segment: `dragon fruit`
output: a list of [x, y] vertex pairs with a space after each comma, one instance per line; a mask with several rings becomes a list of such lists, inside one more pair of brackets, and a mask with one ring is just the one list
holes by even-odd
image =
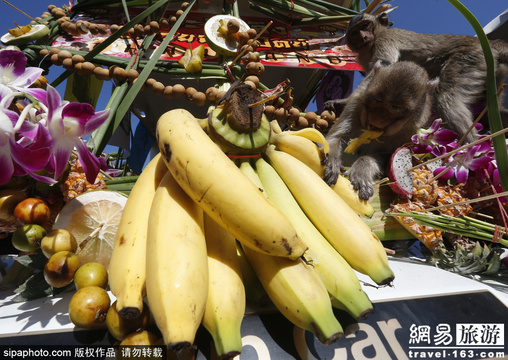
[[410, 149], [406, 147], [398, 147], [392, 155], [389, 164], [388, 163], [387, 175], [390, 180], [390, 188], [396, 193], [404, 196], [411, 197], [413, 193], [413, 174], [407, 171], [412, 167], [412, 155]]

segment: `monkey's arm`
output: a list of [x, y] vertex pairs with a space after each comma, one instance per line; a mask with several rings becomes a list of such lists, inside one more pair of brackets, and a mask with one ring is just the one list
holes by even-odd
[[326, 137], [329, 144], [330, 151], [327, 160], [323, 178], [327, 184], [331, 186], [335, 184], [341, 171], [341, 160], [340, 160], [343, 150], [347, 145], [349, 139], [348, 135], [354, 125], [358, 115], [356, 113], [359, 107], [353, 106], [356, 102], [354, 94], [349, 98], [352, 99], [354, 103], [348, 103], [337, 121], [331, 128]]

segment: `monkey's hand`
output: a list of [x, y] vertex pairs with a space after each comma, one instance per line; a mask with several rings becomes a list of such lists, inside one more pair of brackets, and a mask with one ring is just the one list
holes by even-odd
[[381, 173], [379, 165], [376, 160], [368, 156], [362, 156], [353, 163], [349, 170], [344, 173], [345, 176], [349, 176], [349, 179], [354, 189], [358, 191], [359, 197], [363, 200], [367, 200], [374, 195], [375, 178]]
[[325, 102], [324, 103], [324, 109], [329, 111], [333, 111], [336, 115], [337, 118], [342, 112], [347, 104], [348, 98], [343, 98], [345, 99], [339, 99], [329, 100]]
[[323, 179], [329, 186], [332, 186], [336, 184], [339, 175], [341, 171], [341, 163], [339, 158], [332, 156], [328, 156], [326, 161], [326, 165], [324, 170]]

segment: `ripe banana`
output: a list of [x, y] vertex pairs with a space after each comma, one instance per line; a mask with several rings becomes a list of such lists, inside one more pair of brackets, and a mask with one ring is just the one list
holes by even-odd
[[316, 228], [302, 210], [288, 188], [273, 167], [263, 159], [258, 159], [255, 164], [255, 171], [259, 176], [268, 199], [274, 203], [293, 223], [299, 235], [309, 247], [304, 256], [313, 264], [315, 271], [319, 275], [330, 295], [344, 305], [349, 313], [355, 318], [363, 318], [373, 310], [371, 302], [363, 291], [360, 283], [354, 271], [344, 259], [323, 236]]
[[380, 241], [362, 220], [318, 175], [302, 162], [286, 153], [276, 150], [272, 147], [268, 147], [266, 153], [272, 165], [284, 181], [308, 217], [323, 235], [337, 250], [355, 270], [367, 275], [378, 284], [390, 284], [395, 276], [389, 266], [386, 253]]
[[323, 133], [316, 129], [311, 127], [307, 127], [299, 130], [293, 131], [288, 131], [288, 133], [295, 136], [299, 136], [304, 137], [314, 142], [322, 145], [324, 154], [327, 155], [329, 154], [329, 144], [325, 137]]
[[321, 178], [324, 172], [326, 155], [321, 144], [312, 141], [305, 137], [301, 136], [292, 135], [290, 131], [283, 132], [279, 134], [273, 131], [271, 133], [270, 142], [275, 145], [276, 149], [287, 153], [295, 157], [304, 163], [317, 173]]
[[246, 299], [257, 306], [262, 307], [268, 305], [270, 301], [268, 296], [261, 283], [257, 277], [253, 269], [246, 256], [240, 243], [236, 240], [237, 255], [240, 265], [243, 282], [245, 290]]
[[275, 207], [270, 203], [208, 136], [202, 129], [194, 116], [184, 109], [174, 109], [162, 115], [157, 124], [156, 135], [162, 156], [174, 178], [190, 197], [213, 219], [247, 247], [273, 255], [295, 259], [302, 255], [307, 247], [298, 237], [290, 221]]
[[270, 298], [279, 311], [293, 324], [314, 334], [321, 343], [328, 345], [342, 337], [343, 329], [334, 314], [329, 295], [318, 275], [311, 266], [307, 264], [300, 258], [295, 260], [263, 254], [244, 247], [244, 251]]
[[123, 212], [116, 236], [108, 270], [109, 274], [109, 284], [111, 291], [116, 298], [118, 313], [125, 318], [137, 318], [143, 310], [143, 299], [145, 295], [146, 261], [146, 243], [148, 227], [148, 217], [153, 197], [162, 178], [167, 171], [167, 167], [159, 154], [152, 159], [139, 176], [129, 196]]
[[201, 323], [205, 307], [209, 285], [206, 243], [203, 226], [203, 212], [199, 207], [180, 187], [171, 174], [167, 172], [155, 193], [149, 215], [147, 247], [146, 278], [146, 288], [148, 304], [156, 324], [162, 335], [165, 344], [172, 350], [179, 350], [191, 347], [194, 341], [197, 330]]
[[359, 215], [369, 218], [373, 216], [375, 210], [371, 203], [367, 201], [362, 199], [358, 196], [358, 192], [354, 190], [349, 180], [340, 174], [335, 185], [331, 186], [334, 191]]
[[235, 238], [205, 214], [204, 219], [204, 226], [208, 257], [209, 284], [207, 300], [202, 323], [212, 336], [218, 357], [225, 357], [229, 359], [241, 353], [242, 349], [242, 342], [240, 329], [245, 312], [246, 300], [239, 259], [237, 255]]

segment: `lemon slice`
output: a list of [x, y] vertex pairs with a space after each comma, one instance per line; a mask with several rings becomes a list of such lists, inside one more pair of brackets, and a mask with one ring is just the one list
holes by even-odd
[[208, 46], [213, 50], [220, 54], [228, 56], [233, 56], [237, 53], [238, 47], [238, 41], [231, 39], [227, 39], [219, 34], [220, 20], [223, 20], [227, 23], [231, 19], [235, 19], [239, 22], [240, 26], [239, 32], [246, 32], [251, 28], [243, 20], [237, 17], [229, 15], [215, 15], [208, 20], [205, 24], [204, 29], [204, 33]]
[[115, 239], [116, 234], [123, 210], [127, 201], [127, 197], [119, 192], [108, 190], [97, 190], [84, 193], [76, 197], [67, 203], [61, 210], [55, 220], [53, 229], [66, 229], [75, 236], [78, 246], [77, 254], [81, 264], [92, 262], [98, 262], [108, 268], [109, 262]]
[[48, 34], [49, 34], [49, 28], [42, 24], [36, 24], [31, 27], [30, 31], [18, 36], [14, 36], [8, 32], [0, 38], [0, 41], [6, 45], [18, 45], [23, 44], [40, 39]]

